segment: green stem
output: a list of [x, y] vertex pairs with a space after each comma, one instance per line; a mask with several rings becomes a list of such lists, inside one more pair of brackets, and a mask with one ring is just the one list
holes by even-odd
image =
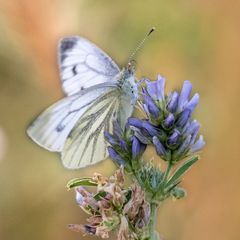
[[156, 202], [151, 202], [150, 205], [151, 212], [150, 219], [148, 227], [149, 231], [149, 240], [155, 240], [155, 233], [156, 225], [157, 215], [158, 203]]

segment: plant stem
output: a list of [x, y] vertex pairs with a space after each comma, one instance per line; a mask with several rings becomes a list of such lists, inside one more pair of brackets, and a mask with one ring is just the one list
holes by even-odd
[[155, 231], [156, 225], [157, 215], [158, 203], [154, 201], [150, 203], [151, 214], [150, 216], [149, 227], [148, 225], [149, 229], [149, 240], [155, 240]]

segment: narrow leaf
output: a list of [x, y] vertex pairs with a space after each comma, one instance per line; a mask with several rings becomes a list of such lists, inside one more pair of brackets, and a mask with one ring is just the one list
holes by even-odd
[[70, 189], [75, 188], [73, 187], [84, 186], [97, 186], [97, 183], [92, 180], [92, 178], [77, 178], [70, 180], [67, 184], [67, 188]]
[[103, 199], [107, 194], [107, 192], [103, 191], [100, 192], [95, 195], [94, 194], [94, 199], [97, 201], [99, 201]]
[[176, 170], [166, 184], [165, 188], [167, 188], [173, 184], [177, 181], [179, 181], [180, 178], [199, 158], [198, 156], [193, 156], [193, 157], [186, 161], [178, 168]]

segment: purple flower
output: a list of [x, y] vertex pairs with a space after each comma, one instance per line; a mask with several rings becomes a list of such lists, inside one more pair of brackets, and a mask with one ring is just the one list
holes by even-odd
[[146, 145], [141, 143], [137, 137], [133, 136], [132, 143], [132, 158], [134, 159], [138, 159], [142, 155], [146, 148]]
[[189, 119], [191, 115], [191, 111], [189, 109], [185, 109], [184, 111], [183, 109], [183, 113], [182, 111], [176, 123], [176, 126], [180, 127], [184, 127], [184, 126], [187, 122]]
[[178, 92], [174, 91], [176, 92], [172, 92], [174, 93], [170, 94], [169, 99], [169, 101], [167, 105], [167, 109], [171, 112], [175, 112], [177, 108], [178, 104], [178, 100], [179, 96]]
[[117, 144], [117, 140], [113, 137], [113, 135], [106, 131], [104, 132], [104, 136], [111, 145], [116, 145]]
[[174, 129], [173, 133], [170, 135], [167, 141], [167, 142], [169, 146], [173, 146], [176, 145], [179, 139], [181, 134], [180, 133], [177, 129]]
[[109, 155], [117, 165], [122, 166], [126, 165], [125, 164], [125, 162], [122, 158], [113, 148], [109, 146], [108, 149]]
[[158, 75], [156, 81], [152, 81], [146, 80], [147, 87], [146, 88], [148, 93], [151, 97], [153, 100], [157, 101], [163, 101], [165, 99], [164, 94], [165, 83], [165, 79], [162, 76]]
[[168, 129], [172, 127], [174, 124], [175, 119], [173, 114], [170, 112], [167, 117], [164, 121], [163, 124], [164, 128]]
[[199, 95], [197, 92], [192, 98], [186, 105], [185, 108], [191, 110], [189, 111], [193, 112], [197, 105], [199, 101]]
[[190, 81], [184, 81], [184, 83], [179, 97], [177, 111], [180, 112], [184, 109], [185, 105], [189, 102], [188, 101], [192, 88], [192, 83], [191, 85]]
[[158, 118], [160, 114], [160, 110], [159, 109], [153, 101], [151, 97], [149, 97], [146, 93], [144, 96], [144, 103], [145, 101], [144, 107], [147, 111], [148, 114], [153, 116], [154, 118]]
[[205, 142], [202, 135], [201, 134], [198, 140], [197, 140], [195, 144], [192, 145], [190, 149], [192, 153], [194, 153], [201, 150], [203, 148], [205, 144]]
[[166, 150], [164, 146], [159, 139], [155, 136], [153, 138], [153, 143], [155, 147], [157, 154], [164, 160], [170, 160], [170, 155], [168, 151]]

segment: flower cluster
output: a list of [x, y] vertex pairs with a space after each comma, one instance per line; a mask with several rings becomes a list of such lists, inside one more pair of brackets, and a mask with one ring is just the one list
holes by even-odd
[[146, 144], [153, 143], [156, 149], [157, 154], [164, 160], [174, 163], [202, 149], [205, 143], [201, 135], [197, 140], [197, 137], [200, 125], [197, 121], [192, 119], [192, 114], [199, 101], [199, 94], [197, 93], [190, 99], [192, 87], [191, 83], [187, 81], [184, 82], [181, 92], [175, 91], [171, 92], [169, 95], [165, 95], [165, 79], [159, 75], [156, 81], [145, 80], [146, 86], [142, 88], [143, 97], [142, 106], [147, 116], [147, 119], [129, 118], [128, 123], [135, 132], [135, 134], [141, 142]]
[[[145, 200], [144, 193], [137, 184], [133, 184], [128, 188], [124, 188], [123, 168], [119, 168], [112, 177], [106, 178], [99, 174], [94, 174], [93, 178], [86, 179], [73, 179], [68, 185], [69, 188], [75, 187], [76, 193], [76, 200], [78, 204], [90, 217], [87, 219], [88, 223], [83, 225], [74, 224], [68, 225], [72, 230], [85, 232], [85, 234], [89, 234], [99, 236], [102, 238], [108, 238], [111, 231], [118, 231], [118, 240], [139, 239], [138, 235], [141, 234], [148, 223], [150, 215], [150, 206]], [[96, 193], [89, 192], [83, 185], [94, 186], [97, 188]]]
[[[79, 205], [84, 211], [91, 216], [87, 219], [89, 224], [81, 225], [71, 224], [70, 228], [78, 231], [99, 236], [102, 238], [108, 238], [111, 231], [117, 232], [118, 240], [161, 240], [158, 234], [155, 230], [156, 214], [159, 203], [170, 197], [179, 199], [185, 196], [186, 192], [183, 188], [179, 187], [182, 177], [191, 166], [197, 162], [199, 158], [195, 153], [203, 148], [205, 143], [202, 136], [198, 136], [200, 125], [197, 121], [192, 119], [192, 114], [199, 101], [199, 95], [196, 93], [190, 98], [192, 87], [190, 81], [185, 81], [181, 91], [174, 91], [167, 95], [165, 93], [165, 79], [158, 75], [157, 81], [152, 81], [145, 79], [142, 89], [142, 93], [143, 99], [139, 100], [141, 106], [146, 115], [145, 119], [133, 118], [129, 118], [126, 126], [122, 129], [117, 120], [113, 122], [113, 131], [104, 133], [106, 139], [109, 145], [108, 150], [109, 155], [119, 168], [113, 176], [109, 178], [105, 178], [96, 173], [93, 178], [74, 179], [69, 184], [69, 188], [76, 188], [76, 198]], [[143, 159], [143, 155], [148, 145], [152, 145], [156, 148], [156, 153], [167, 163], [163, 169], [159, 166], [155, 166], [151, 161], [145, 162]], [[129, 188], [124, 187], [123, 169], [134, 182]], [[84, 186], [94, 186], [98, 189], [96, 193], [91, 193]]]
[[105, 136], [106, 140], [110, 143], [110, 146], [108, 146], [108, 151], [110, 156], [115, 163], [119, 166], [124, 166], [125, 170], [129, 172], [132, 172], [135, 168], [135, 170], [139, 169], [139, 168], [141, 164], [141, 157], [145, 150], [147, 145], [143, 143], [135, 136], [134, 131], [127, 126], [126, 125], [125, 129], [121, 129], [121, 128], [117, 121], [113, 121], [113, 132], [111, 135], [109, 132], [105, 132]]

